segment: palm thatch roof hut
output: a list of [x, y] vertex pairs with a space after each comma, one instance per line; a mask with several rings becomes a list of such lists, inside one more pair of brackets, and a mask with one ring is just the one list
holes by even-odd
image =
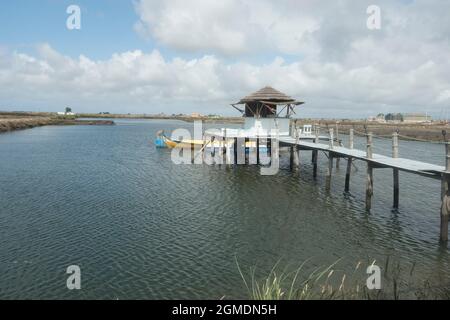
[[[269, 86], [263, 88], [241, 99], [239, 102], [231, 105], [243, 113], [245, 117], [255, 117], [259, 118], [278, 117], [284, 109], [285, 110], [287, 119], [294, 111], [294, 107], [305, 103], [296, 100], [289, 96]], [[245, 108], [243, 111], [235, 106], [241, 104], [245, 104]], [[276, 110], [278, 106], [283, 106], [280, 110]]]

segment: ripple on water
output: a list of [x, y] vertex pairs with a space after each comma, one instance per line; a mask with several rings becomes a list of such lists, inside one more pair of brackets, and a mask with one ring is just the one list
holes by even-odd
[[[150, 142], [157, 130], [163, 128], [167, 130], [189, 125], [184, 122], [119, 121], [119, 125], [111, 127], [44, 127], [0, 136], [0, 270], [0, 298], [92, 298], [96, 299], [157, 298], [243, 298], [248, 295], [237, 271], [236, 258], [244, 270], [254, 266], [267, 271], [279, 260], [282, 267], [295, 267], [309, 258], [312, 267], [330, 264], [342, 257], [343, 268], [351, 269], [360, 261], [383, 260], [390, 256], [403, 263], [416, 263], [420, 279], [432, 274], [447, 274], [450, 260], [447, 250], [437, 251], [439, 195], [439, 183], [401, 173], [401, 206], [397, 213], [391, 211], [391, 172], [376, 170], [373, 210], [369, 215], [364, 210], [365, 167], [363, 163], [355, 163], [357, 170], [352, 173], [351, 193], [343, 195], [345, 170], [335, 171], [330, 194], [324, 190], [326, 159], [320, 154], [319, 176], [315, 181], [311, 174], [310, 153], [301, 152], [302, 169], [297, 173], [288, 172], [286, 160], [282, 159], [282, 169], [276, 176], [260, 176], [257, 166], [243, 167], [174, 165], [170, 160], [170, 150], [155, 149]], [[83, 289], [79, 292], [67, 292], [65, 268], [72, 263], [82, 267]], [[435, 158], [443, 153], [433, 144], [427, 152]], [[401, 155], [409, 156], [405, 147]], [[412, 151], [423, 146], [414, 144]], [[430, 191], [424, 197], [422, 190]]]

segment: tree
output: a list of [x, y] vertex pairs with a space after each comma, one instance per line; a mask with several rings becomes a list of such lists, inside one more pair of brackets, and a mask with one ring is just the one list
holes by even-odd
[[65, 109], [65, 113], [71, 113], [72, 111], [73, 110], [69, 107], [66, 107]]

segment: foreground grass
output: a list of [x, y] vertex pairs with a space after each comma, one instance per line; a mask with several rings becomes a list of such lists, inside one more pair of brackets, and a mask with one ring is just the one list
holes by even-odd
[[[407, 268], [403, 267], [398, 263], [391, 263], [388, 258], [384, 266], [382, 276], [382, 288], [378, 290], [368, 290], [366, 280], [369, 276], [365, 271], [370, 264], [365, 264], [358, 262], [353, 271], [348, 274], [338, 269], [339, 260], [328, 266], [318, 267], [309, 272], [305, 268], [307, 261], [301, 264], [296, 270], [289, 272], [280, 269], [278, 262], [266, 276], [256, 277], [256, 267], [250, 268], [249, 273], [245, 275], [236, 259], [237, 268], [248, 292], [250, 299], [257, 300], [357, 300], [365, 299], [374, 300], [423, 299], [450, 299], [450, 285], [444, 283], [432, 284], [428, 279], [418, 283], [413, 279], [414, 265]], [[372, 264], [377, 263], [373, 260]]]

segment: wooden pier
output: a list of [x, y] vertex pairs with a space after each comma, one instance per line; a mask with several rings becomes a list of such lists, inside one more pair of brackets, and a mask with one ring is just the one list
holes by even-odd
[[423, 162], [399, 157], [398, 148], [398, 133], [393, 133], [392, 138], [392, 157], [382, 155], [373, 153], [373, 136], [370, 132], [366, 134], [367, 144], [365, 151], [353, 148], [353, 129], [350, 130], [349, 141], [349, 146], [334, 145], [336, 141], [333, 136], [333, 129], [330, 129], [329, 136], [329, 144], [320, 143], [318, 138], [312, 142], [300, 140], [291, 137], [279, 137], [280, 146], [289, 146], [292, 153], [292, 146], [299, 150], [312, 150], [313, 174], [315, 177], [317, 173], [317, 159], [318, 151], [326, 152], [328, 159], [328, 165], [326, 187], [329, 190], [331, 186], [331, 181], [333, 166], [333, 159], [346, 159], [347, 161], [345, 180], [345, 190], [347, 193], [350, 189], [351, 168], [353, 160], [360, 160], [366, 162], [367, 167], [366, 182], [366, 209], [371, 210], [373, 191], [373, 175], [374, 169], [383, 168], [393, 169], [393, 208], [399, 208], [399, 171], [403, 171], [429, 178], [437, 179], [441, 180], [441, 213], [440, 239], [443, 243], [448, 241], [448, 223], [450, 212], [450, 192], [449, 188], [450, 178], [450, 144], [445, 142], [446, 158], [446, 166], [441, 166]]
[[326, 153], [328, 160], [326, 179], [326, 189], [330, 190], [335, 158], [336, 168], [340, 167], [340, 160], [347, 160], [345, 180], [345, 192], [350, 191], [351, 171], [353, 161], [360, 160], [366, 163], [365, 207], [368, 211], [372, 208], [373, 188], [374, 182], [373, 177], [375, 169], [384, 168], [392, 169], [393, 175], [393, 207], [398, 209], [400, 200], [399, 195], [400, 184], [399, 177], [399, 170], [429, 178], [441, 180], [441, 196], [442, 200], [440, 214], [441, 219], [440, 238], [442, 242], [448, 242], [448, 221], [450, 213], [450, 145], [446, 142], [446, 159], [445, 166], [441, 166], [399, 157], [398, 146], [398, 132], [394, 132], [392, 136], [392, 156], [386, 156], [373, 153], [373, 134], [369, 132], [364, 133], [367, 142], [365, 150], [354, 149], [353, 144], [354, 130], [350, 129], [348, 147], [343, 146], [339, 138], [339, 127], [337, 122], [335, 128], [328, 128], [327, 135], [319, 136], [319, 130], [317, 126], [312, 134], [312, 125], [304, 126], [300, 132], [295, 120], [291, 123], [291, 118], [294, 112], [294, 108], [305, 103], [295, 99], [271, 87], [267, 86], [239, 100], [231, 106], [241, 112], [245, 120], [243, 129], [224, 128], [220, 129], [209, 129], [204, 132], [202, 151], [209, 145], [212, 149], [211, 156], [215, 155], [218, 148], [220, 157], [216, 163], [237, 164], [250, 164], [250, 149], [256, 149], [256, 159], [255, 164], [260, 164], [260, 147], [266, 145], [264, 149], [266, 154], [271, 157], [272, 165], [278, 164], [278, 148], [273, 150], [272, 146], [288, 147], [290, 154], [290, 168], [295, 171], [303, 160], [299, 158], [299, 150], [307, 150], [312, 151], [313, 177], [317, 177], [319, 152]]
[[238, 161], [238, 145], [242, 142], [251, 140], [256, 141], [257, 164], [260, 164], [259, 160], [260, 156], [259, 148], [262, 139], [266, 144], [269, 157], [271, 153], [271, 140], [278, 139], [279, 147], [288, 147], [290, 154], [290, 170], [296, 170], [301, 162], [298, 151], [307, 150], [312, 152], [313, 177], [317, 177], [318, 157], [320, 152], [326, 153], [328, 160], [326, 179], [326, 189], [330, 191], [334, 160], [342, 159], [347, 161], [345, 179], [345, 192], [349, 192], [350, 186], [352, 163], [356, 160], [365, 161], [367, 167], [365, 200], [366, 210], [370, 211], [372, 206], [373, 190], [373, 175], [376, 168], [392, 169], [393, 175], [393, 208], [397, 209], [399, 205], [399, 192], [400, 186], [399, 171], [407, 172], [429, 178], [441, 180], [441, 206], [440, 215], [441, 219], [440, 234], [440, 241], [444, 243], [448, 242], [448, 223], [450, 212], [450, 142], [444, 144], [446, 152], [446, 165], [442, 166], [399, 157], [398, 146], [398, 133], [394, 132], [392, 136], [392, 157], [373, 153], [373, 134], [369, 132], [366, 136], [366, 150], [353, 149], [354, 131], [350, 129], [348, 146], [346, 148], [334, 135], [334, 129], [329, 129], [328, 139], [324, 142], [324, 136], [319, 136], [316, 130], [315, 137], [306, 140], [291, 136], [267, 137], [232, 137], [215, 132], [215, 138], [211, 138], [211, 142], [217, 139], [224, 141], [223, 145], [225, 150], [225, 140], [232, 144], [233, 156], [230, 164], [247, 164], [249, 160]]

